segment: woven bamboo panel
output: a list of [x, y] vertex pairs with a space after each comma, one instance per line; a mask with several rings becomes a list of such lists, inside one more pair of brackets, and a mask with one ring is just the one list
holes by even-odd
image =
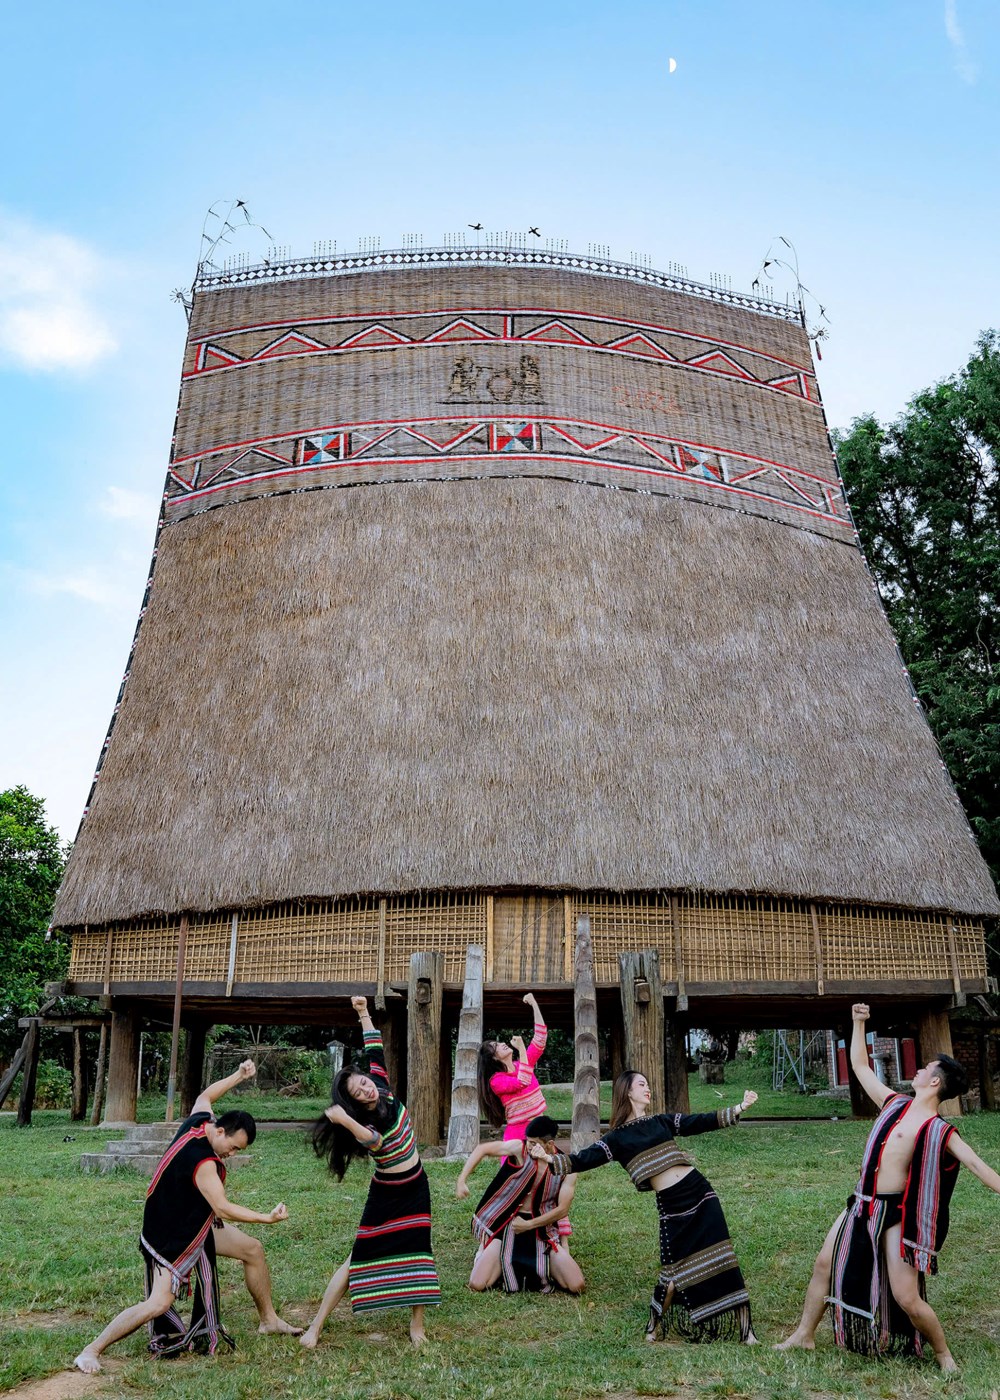
[[401, 981], [408, 977], [411, 954], [418, 951], [441, 951], [444, 956], [444, 979], [448, 982], [461, 982], [464, 977], [466, 950], [470, 944], [486, 944], [486, 899], [474, 892], [444, 892], [410, 896], [388, 900], [386, 914], [386, 950], [384, 980]]
[[681, 895], [678, 900], [679, 935], [683, 952], [685, 978], [689, 982], [768, 981], [793, 981], [816, 978], [816, 966], [813, 933], [808, 908], [790, 901], [737, 896]]
[[522, 897], [497, 897], [494, 901], [494, 949], [493, 982], [529, 985], [538, 981], [565, 981], [565, 904], [561, 895], [530, 895]]
[[379, 900], [361, 898], [333, 902], [289, 903], [241, 914], [238, 932], [235, 977], [236, 982], [315, 982], [374, 981], [376, 976], [379, 921]]
[[[903, 912], [853, 906], [828, 906], [818, 911], [827, 977], [831, 980], [888, 979], [944, 979], [953, 976], [947, 917], [933, 913]], [[955, 927], [955, 944], [959, 970], [964, 977], [985, 976], [985, 953], [981, 926], [966, 922]]]
[[225, 981], [227, 974], [231, 926], [231, 917], [227, 915], [191, 919], [186, 943], [184, 976], [186, 981]]
[[173, 981], [176, 977], [179, 940], [179, 921], [146, 920], [132, 925], [114, 925], [110, 971], [110, 981]]
[[967, 920], [954, 920], [954, 938], [960, 975], [964, 978], [985, 979], [987, 971], [984, 931], [982, 924]]
[[579, 896], [572, 898], [571, 937], [579, 916], [588, 915], [590, 919], [596, 981], [617, 981], [619, 974], [618, 955], [622, 952], [656, 948], [659, 952], [660, 972], [664, 982], [676, 979], [670, 903], [668, 897], [654, 893], [628, 896], [610, 895]]
[[68, 976], [70, 980], [84, 982], [103, 982], [107, 931], [103, 929], [97, 931], [89, 930], [73, 935]]

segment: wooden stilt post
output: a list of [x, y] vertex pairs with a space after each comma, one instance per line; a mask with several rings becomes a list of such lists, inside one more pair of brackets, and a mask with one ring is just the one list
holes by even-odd
[[83, 1030], [75, 1026], [72, 1031], [72, 1082], [71, 1121], [78, 1122], [86, 1118], [87, 1096], [86, 1068], [83, 1043]]
[[93, 1103], [90, 1121], [92, 1127], [100, 1124], [105, 1095], [105, 1081], [109, 1035], [109, 1026], [105, 1021], [100, 1030], [99, 1045], [95, 1075]]
[[419, 1144], [436, 1145], [440, 1140], [441, 1104], [440, 1078], [442, 1000], [443, 996], [443, 955], [439, 952], [415, 952], [410, 958], [407, 1010], [407, 1047], [408, 1067], [407, 1104]]
[[26, 1032], [22, 1043], [7, 1070], [0, 1081], [0, 1107], [2, 1107], [10, 1092], [16, 1077], [23, 1067], [31, 1034], [30, 1028]]
[[620, 1016], [616, 1016], [612, 1021], [608, 1031], [609, 1066], [612, 1083], [626, 1067], [625, 1050], [625, 1042], [623, 1021]]
[[189, 916], [184, 912], [180, 921], [170, 1055], [165, 1119], [168, 1124], [174, 1120], [174, 1103], [176, 1087], [180, 1025], [187, 935], [189, 924]]
[[132, 1009], [113, 1008], [104, 1121], [108, 1123], [133, 1123], [136, 1115], [136, 1089], [138, 1062], [138, 1014]]
[[480, 1125], [477, 1084], [478, 1051], [483, 1039], [483, 985], [485, 956], [483, 947], [473, 945], [467, 948], [462, 1008], [460, 1013], [447, 1145], [448, 1155], [469, 1155], [479, 1143]]
[[210, 1027], [202, 1021], [196, 1021], [187, 1028], [185, 1040], [185, 1048], [179, 1084], [180, 1116], [185, 1117], [191, 1112], [193, 1104], [204, 1086], [204, 1064], [207, 1033]]
[[690, 1112], [690, 1101], [688, 1083], [688, 1062], [686, 1028], [678, 1015], [664, 1015], [664, 1050], [665, 1096], [667, 1107], [676, 1112]]
[[577, 919], [574, 968], [575, 1067], [571, 1140], [571, 1150], [576, 1151], [593, 1143], [600, 1134], [599, 1065], [599, 1050], [597, 1032], [596, 992], [589, 916], [583, 915]]
[[651, 1093], [651, 1113], [662, 1113], [666, 1105], [665, 1088], [665, 1027], [663, 993], [657, 949], [648, 949], [641, 951], [630, 951], [619, 954], [619, 975], [624, 1034], [624, 1057], [626, 1066], [640, 1071], [646, 1077]]
[[[919, 1054], [923, 1065], [927, 1065], [941, 1054], [953, 1056], [953, 1046], [948, 1015], [946, 1011], [926, 1010], [919, 1015], [917, 1023], [917, 1038]], [[943, 1117], [961, 1117], [961, 1106], [957, 1097], [941, 1102], [939, 1110]]]
[[40, 1021], [36, 1018], [32, 1018], [28, 1025], [21, 1088], [18, 1102], [17, 1127], [31, 1126], [40, 1049]]
[[993, 1081], [991, 1047], [991, 1038], [981, 1030], [978, 1035], [980, 1094], [980, 1103], [983, 1111], [995, 1111], [997, 1106], [995, 1087]]
[[407, 1102], [407, 1059], [405, 1003], [401, 997], [395, 995], [387, 999], [385, 1013], [381, 1019], [380, 1026], [390, 1083], [395, 1093], [403, 1102]]

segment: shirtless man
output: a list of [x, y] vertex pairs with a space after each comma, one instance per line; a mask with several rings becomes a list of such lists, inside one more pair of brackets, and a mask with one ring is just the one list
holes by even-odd
[[[244, 1061], [235, 1073], [205, 1089], [196, 1101], [192, 1113], [182, 1123], [153, 1176], [146, 1197], [140, 1246], [147, 1268], [146, 1300], [122, 1311], [75, 1360], [75, 1367], [89, 1375], [101, 1370], [100, 1357], [106, 1347], [151, 1324], [151, 1349], [165, 1355], [198, 1341], [213, 1352], [220, 1338], [233, 1344], [219, 1321], [215, 1253], [242, 1260], [248, 1287], [259, 1311], [261, 1332], [299, 1332], [277, 1316], [271, 1299], [270, 1276], [260, 1243], [228, 1222], [271, 1223], [287, 1219], [287, 1208], [281, 1203], [266, 1215], [232, 1203], [226, 1197], [224, 1159], [249, 1147], [257, 1132], [252, 1115], [236, 1109], [214, 1119], [212, 1104], [232, 1087], [256, 1074], [253, 1061]], [[198, 1305], [186, 1334], [174, 1302], [194, 1275], [198, 1282]], [[216, 1219], [225, 1222], [220, 1229], [211, 1228]]]
[[[798, 1328], [776, 1349], [814, 1349], [816, 1332], [828, 1301], [833, 1307], [837, 1344], [869, 1354], [920, 1350], [920, 1336], [929, 1342], [942, 1371], [957, 1370], [938, 1318], [923, 1296], [926, 1272], [937, 1272], [936, 1256], [947, 1229], [947, 1208], [959, 1164], [964, 1164], [991, 1189], [1000, 1194], [1000, 1175], [984, 1163], [939, 1116], [940, 1103], [965, 1091], [967, 1082], [964, 1070], [953, 1058], [943, 1055], [917, 1071], [912, 1080], [913, 1098], [898, 1095], [878, 1079], [868, 1062], [865, 1026], [870, 1013], [867, 1004], [854, 1004], [851, 1064], [860, 1083], [881, 1112], [869, 1135], [858, 1189], [830, 1230], [815, 1263]], [[918, 1195], [936, 1203], [918, 1214]], [[929, 1190], [917, 1192], [922, 1181]]]

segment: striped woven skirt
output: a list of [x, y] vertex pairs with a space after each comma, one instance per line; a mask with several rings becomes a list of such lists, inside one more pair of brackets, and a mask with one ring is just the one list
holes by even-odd
[[397, 1307], [432, 1306], [440, 1303], [440, 1285], [431, 1247], [430, 1183], [421, 1164], [415, 1171], [397, 1175], [374, 1172], [365, 1207], [352, 1250], [348, 1287], [352, 1310], [358, 1312]]
[[[859, 1207], [853, 1194], [849, 1199], [846, 1215], [835, 1240], [828, 1302], [831, 1306], [835, 1338], [838, 1346], [864, 1355], [879, 1356], [924, 1355], [920, 1334], [892, 1295], [885, 1263], [885, 1232], [902, 1221], [902, 1193], [890, 1195], [877, 1195]], [[917, 1278], [920, 1297], [926, 1298], [925, 1276], [921, 1273]]]
[[746, 1342], [752, 1334], [749, 1296], [730, 1238], [720, 1201], [706, 1178], [697, 1170], [693, 1170], [672, 1186], [655, 1194], [659, 1213], [661, 1269], [651, 1300], [647, 1334], [664, 1336], [674, 1330], [689, 1341], [732, 1340]]
[[149, 1351], [160, 1357], [172, 1357], [183, 1351], [203, 1351], [214, 1356], [220, 1341], [235, 1349], [235, 1341], [221, 1324], [214, 1232], [209, 1228], [204, 1238], [195, 1242], [185, 1256], [172, 1264], [155, 1250], [144, 1237], [140, 1237], [140, 1248], [145, 1268], [145, 1298], [152, 1292], [156, 1268], [160, 1267], [171, 1274], [173, 1295], [178, 1298], [193, 1291], [191, 1320], [186, 1325], [175, 1307], [148, 1323]]

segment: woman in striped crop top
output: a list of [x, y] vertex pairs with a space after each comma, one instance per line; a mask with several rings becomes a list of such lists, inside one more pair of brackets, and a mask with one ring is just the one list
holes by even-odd
[[327, 1317], [347, 1293], [355, 1313], [393, 1307], [411, 1308], [410, 1337], [416, 1346], [425, 1341], [424, 1308], [440, 1303], [440, 1286], [431, 1247], [431, 1224], [429, 1184], [418, 1153], [411, 1119], [406, 1108], [390, 1089], [381, 1036], [372, 1023], [364, 996], [351, 998], [360, 1020], [369, 1066], [368, 1074], [357, 1065], [346, 1066], [335, 1078], [331, 1105], [313, 1127], [312, 1142], [317, 1155], [326, 1158], [330, 1169], [341, 1181], [352, 1158], [370, 1156], [375, 1167], [352, 1252], [331, 1279], [315, 1318], [300, 1340], [303, 1347], [314, 1348]]
[[648, 1114], [651, 1096], [646, 1077], [629, 1069], [615, 1079], [609, 1130], [591, 1146], [575, 1153], [549, 1155], [533, 1144], [530, 1155], [548, 1162], [556, 1176], [588, 1171], [615, 1161], [626, 1169], [638, 1191], [655, 1191], [660, 1223], [661, 1270], [652, 1295], [646, 1337], [652, 1343], [666, 1336], [672, 1326], [690, 1341], [725, 1339], [755, 1343], [747, 1292], [717, 1195], [675, 1139], [737, 1124], [743, 1110], [753, 1105], [758, 1095], [748, 1090], [739, 1105], [701, 1114]]
[[494, 1128], [503, 1127], [503, 1139], [524, 1141], [527, 1125], [534, 1117], [547, 1113], [547, 1106], [534, 1071], [536, 1065], [544, 1051], [547, 1038], [547, 1028], [534, 995], [528, 992], [522, 999], [534, 1012], [534, 1031], [530, 1044], [526, 1047], [521, 1036], [512, 1037], [512, 1044], [490, 1040], [483, 1042], [479, 1052], [477, 1076], [480, 1110]]

